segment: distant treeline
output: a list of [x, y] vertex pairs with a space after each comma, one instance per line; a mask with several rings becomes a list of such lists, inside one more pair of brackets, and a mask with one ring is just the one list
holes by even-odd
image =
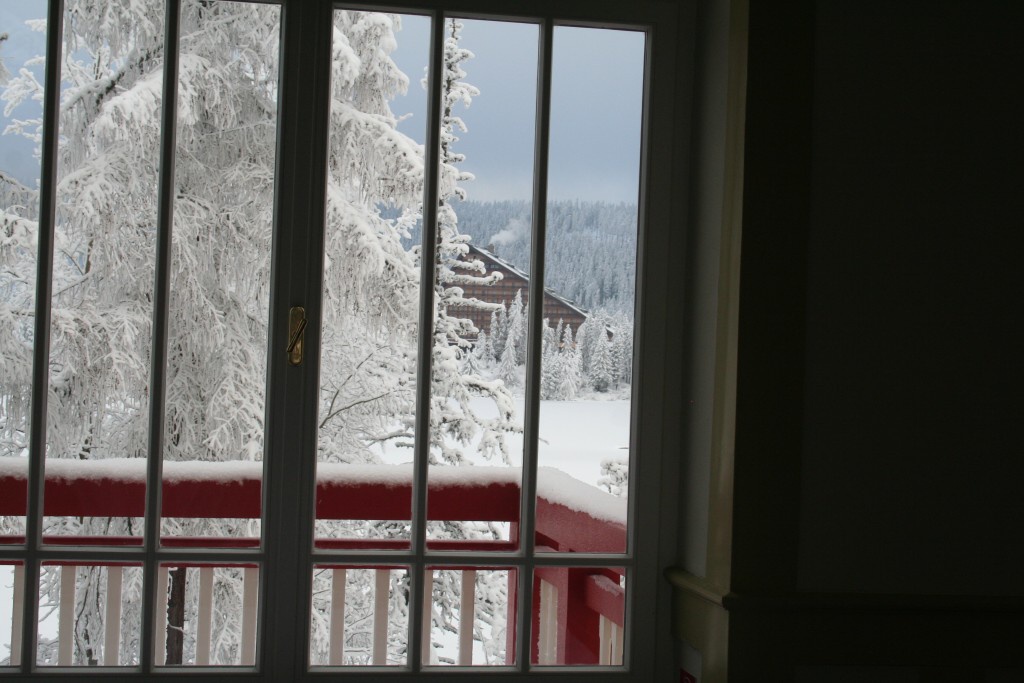
[[[572, 200], [550, 202], [548, 206], [545, 279], [548, 287], [587, 310], [632, 315], [635, 288], [637, 208], [635, 204]], [[455, 204], [459, 231], [470, 236], [474, 245], [490, 249], [499, 257], [528, 273], [531, 247], [530, 230], [532, 219], [532, 204], [524, 200], [482, 202], [468, 201]], [[419, 241], [418, 227], [411, 236], [415, 243]]]

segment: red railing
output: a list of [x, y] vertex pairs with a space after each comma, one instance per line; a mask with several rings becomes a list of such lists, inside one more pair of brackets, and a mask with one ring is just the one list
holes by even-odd
[[[542, 567], [534, 575], [532, 661], [544, 664], [617, 664], [621, 662], [624, 597], [618, 569]], [[538, 478], [536, 547], [561, 552], [624, 552], [626, 544], [625, 502], [556, 470], [541, 468]], [[519, 541], [520, 470], [513, 468], [487, 467], [431, 468], [428, 490], [428, 521], [484, 521], [509, 523], [508, 541], [428, 539], [428, 548], [439, 550], [489, 551], [517, 549]], [[145, 462], [140, 459], [84, 461], [47, 460], [43, 514], [53, 517], [142, 517], [145, 505]], [[165, 462], [161, 512], [168, 518], [258, 519], [261, 513], [262, 463], [236, 462]], [[408, 521], [411, 517], [412, 466], [320, 464], [316, 492], [316, 511], [318, 520], [357, 520]], [[18, 457], [0, 459], [0, 515], [19, 517], [26, 513], [26, 461]], [[407, 539], [317, 538], [319, 548], [400, 549], [410, 547]], [[258, 538], [199, 538], [165, 537], [162, 544], [180, 547], [257, 547]], [[84, 545], [141, 545], [140, 536], [45, 536], [46, 543]], [[246, 570], [243, 632], [255, 638], [255, 567]], [[343, 656], [343, 619], [332, 618], [330, 664], [341, 664]], [[509, 570], [508, 653], [510, 660], [514, 652], [515, 573]], [[471, 628], [461, 632], [459, 664], [471, 664]], [[341, 577], [341, 602], [331, 614], [344, 613], [344, 566], [317, 564]], [[374, 663], [383, 663], [385, 633], [374, 633]], [[211, 565], [200, 566], [200, 601], [209, 588]], [[472, 590], [473, 567], [463, 569], [463, 590]], [[242, 664], [253, 657], [253, 643], [243, 643]], [[23, 543], [23, 537], [0, 538], [4, 544]], [[204, 624], [210, 618], [200, 615], [200, 651]], [[120, 573], [112, 572], [120, 591]], [[209, 626], [205, 627], [208, 653]]]

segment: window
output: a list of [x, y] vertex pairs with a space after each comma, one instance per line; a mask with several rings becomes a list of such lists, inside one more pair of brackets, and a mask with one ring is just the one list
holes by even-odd
[[[539, 6], [363, 4], [357, 7], [321, 1], [149, 0], [101, 3], [21, 0], [18, 10], [48, 16], [0, 44], [15, 136], [40, 139], [40, 167], [2, 170], [0, 266], [0, 362], [0, 602], [0, 675], [80, 676], [108, 666], [111, 673], [286, 680], [323, 676], [434, 677], [492, 671], [540, 678], [569, 666], [626, 680], [651, 680], [655, 639], [642, 611], [654, 602], [657, 565], [663, 337], [657, 321], [665, 302], [666, 257], [651, 225], [667, 222], [666, 153], [642, 145], [672, 119], [652, 116], [652, 101], [671, 98], [670, 73], [655, 46], [671, 46], [671, 12], [654, 2], [620, 10], [567, 1], [555, 17]], [[9, 69], [13, 57], [30, 53], [32, 37], [45, 36], [45, 61]], [[487, 143], [465, 150], [476, 124]], [[505, 98], [491, 107], [480, 79]], [[488, 202], [472, 203], [473, 182]]]

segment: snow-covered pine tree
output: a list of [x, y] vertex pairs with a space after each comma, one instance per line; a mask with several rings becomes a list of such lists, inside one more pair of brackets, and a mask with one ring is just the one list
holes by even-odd
[[[412, 428], [413, 385], [408, 379], [415, 370], [414, 351], [418, 302], [418, 269], [415, 256], [402, 247], [402, 238], [419, 214], [422, 186], [422, 152], [417, 145], [396, 129], [397, 120], [390, 108], [390, 101], [408, 88], [408, 80], [391, 59], [399, 17], [370, 12], [336, 11], [333, 44], [323, 298], [323, 347], [321, 357], [321, 399], [318, 459], [336, 462], [377, 462], [380, 458], [370, 447], [383, 442], [408, 438]], [[382, 218], [379, 207], [393, 206], [401, 216], [394, 221]]]
[[503, 303], [497, 310], [492, 312], [490, 323], [490, 336], [493, 361], [498, 363], [504, 350], [507, 322], [507, 316], [506, 305]]
[[459, 364], [459, 372], [462, 374], [479, 376], [483, 372], [483, 368], [480, 362], [480, 358], [475, 348], [461, 350], [457, 352], [457, 361]]
[[542, 400], [555, 400], [560, 398], [558, 390], [560, 382], [562, 359], [556, 340], [555, 333], [545, 317], [543, 324], [543, 336], [541, 366], [541, 387], [540, 396]]
[[584, 377], [588, 376], [590, 365], [591, 350], [591, 345], [595, 337], [592, 333], [596, 326], [593, 315], [586, 318], [577, 328], [575, 336], [575, 341], [579, 352], [580, 360], [580, 367]]
[[[435, 304], [432, 393], [430, 415], [432, 455], [443, 463], [458, 464], [465, 461], [465, 448], [475, 441], [475, 451], [487, 459], [498, 457], [506, 465], [510, 459], [504, 435], [518, 430], [512, 396], [500, 382], [486, 379], [475, 372], [461, 372], [456, 358], [471, 348], [471, 340], [479, 332], [469, 318], [463, 317], [472, 309], [495, 312], [502, 306], [464, 295], [463, 285], [492, 285], [502, 278], [499, 272], [488, 274], [482, 261], [461, 258], [468, 254], [470, 238], [459, 233], [457, 216], [451, 202], [466, 199], [466, 193], [459, 183], [474, 178], [471, 174], [459, 171], [457, 166], [465, 157], [454, 150], [458, 132], [466, 132], [465, 122], [455, 112], [456, 104], [467, 108], [479, 91], [464, 81], [466, 74], [461, 64], [474, 56], [458, 44], [463, 24], [459, 20], [449, 19], [446, 26], [442, 91], [443, 105], [440, 136], [440, 160], [446, 171], [439, 199], [438, 230], [435, 254], [436, 276], [434, 291]], [[496, 408], [497, 418], [484, 418], [472, 405], [472, 397], [484, 397]]]
[[508, 308], [508, 316], [505, 331], [505, 346], [511, 346], [514, 359], [517, 365], [524, 365], [526, 358], [526, 336], [527, 326], [526, 311], [522, 301], [522, 290], [518, 288], [511, 304]]
[[601, 475], [598, 480], [598, 485], [604, 488], [610, 493], [618, 497], [626, 497], [628, 494], [628, 476], [629, 464], [627, 458], [606, 458], [601, 460]]
[[615, 370], [614, 381], [617, 386], [622, 384], [629, 385], [632, 379], [633, 333], [632, 321], [626, 315], [618, 314], [613, 317], [612, 327], [614, 335], [611, 341], [611, 353]]
[[555, 329], [545, 326], [541, 380], [541, 399], [546, 400], [571, 400], [575, 398], [581, 387], [582, 382], [579, 350], [574, 341], [571, 325], [565, 325], [561, 319]]
[[493, 347], [490, 336], [482, 329], [478, 335], [477, 341], [474, 345], [473, 352], [479, 362], [479, 367], [484, 368], [488, 368], [494, 364], [494, 358]]
[[588, 377], [592, 388], [599, 392], [606, 392], [612, 386], [614, 374], [614, 367], [611, 355], [610, 343], [603, 331], [597, 338], [592, 348], [590, 371]]
[[560, 348], [561, 364], [559, 378], [558, 394], [562, 400], [571, 400], [575, 398], [580, 389], [582, 381], [580, 351], [578, 346], [573, 339], [572, 326], [566, 325], [563, 330], [561, 349]]
[[498, 370], [498, 377], [504, 382], [506, 386], [513, 387], [519, 385], [518, 369], [520, 366], [516, 358], [516, 352], [512, 337], [508, 337], [500, 358]]

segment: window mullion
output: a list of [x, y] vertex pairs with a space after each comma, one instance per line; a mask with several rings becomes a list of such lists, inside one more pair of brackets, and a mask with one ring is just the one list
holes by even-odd
[[[308, 659], [311, 588], [310, 562], [314, 535], [317, 420], [321, 306], [328, 127], [331, 82], [330, 57], [332, 7], [329, 2], [284, 1], [283, 5], [280, 54], [277, 158], [276, 163], [270, 303], [263, 506], [265, 561], [260, 579], [260, 622], [256, 663], [267, 680], [302, 680]], [[299, 367], [287, 364], [288, 319], [291, 306], [304, 306], [307, 321], [304, 343], [304, 359]]]
[[159, 546], [164, 435], [164, 414], [169, 316], [170, 281], [175, 177], [175, 150], [176, 142], [180, 0], [167, 0], [165, 5], [164, 64], [162, 91], [161, 136], [154, 285], [147, 474], [144, 541], [145, 553], [140, 649], [140, 665], [144, 673], [152, 672], [156, 645], [154, 641], [158, 577], [157, 552]]
[[423, 596], [432, 588], [425, 585], [424, 575], [426, 546], [427, 508], [427, 482], [429, 467], [430, 433], [430, 406], [432, 386], [432, 357], [434, 341], [435, 276], [440, 166], [440, 138], [445, 37], [444, 32], [445, 18], [443, 12], [434, 12], [432, 16], [428, 86], [427, 125], [424, 154], [424, 183], [418, 335], [414, 459], [412, 498], [413, 563], [411, 568], [408, 664], [415, 673], [422, 668], [422, 644], [424, 636], [421, 628], [424, 604]]
[[524, 560], [519, 573], [516, 612], [517, 616], [516, 661], [521, 670], [529, 672], [532, 635], [533, 573], [535, 548], [536, 500], [538, 461], [538, 434], [540, 411], [541, 361], [544, 289], [544, 275], [548, 178], [549, 128], [550, 120], [553, 22], [546, 18], [542, 24], [539, 46], [537, 85], [536, 135], [534, 159], [533, 211], [529, 291], [528, 341], [524, 427], [524, 448], [520, 508], [521, 520], [521, 538]]
[[36, 668], [36, 650], [40, 567], [39, 548], [41, 541], [44, 504], [44, 460], [46, 453], [48, 383], [50, 351], [50, 311], [51, 307], [58, 151], [58, 140], [64, 4], [63, 0], [50, 0], [48, 7], [44, 87], [43, 132], [41, 159], [39, 216], [37, 231], [37, 260], [31, 414], [27, 492], [25, 577], [22, 589], [25, 595], [22, 625], [21, 662], [22, 671], [29, 672]]

